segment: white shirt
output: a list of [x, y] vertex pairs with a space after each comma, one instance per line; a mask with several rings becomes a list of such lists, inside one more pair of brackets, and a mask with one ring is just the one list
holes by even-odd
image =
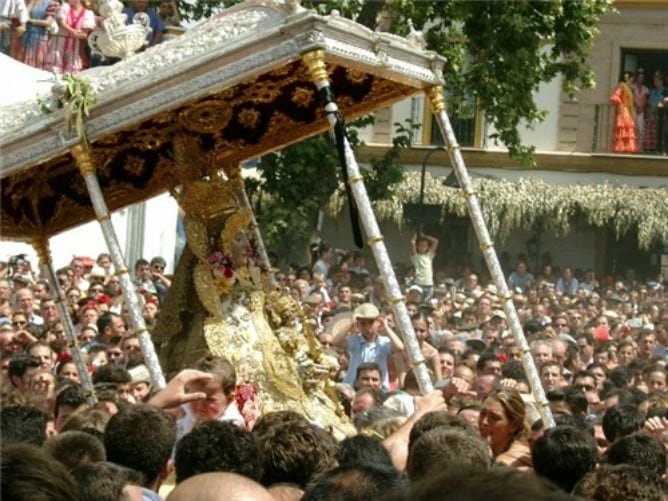
[[417, 285], [428, 286], [433, 286], [433, 265], [432, 265], [435, 254], [433, 251], [429, 250], [425, 254], [415, 253], [410, 258], [415, 270], [415, 282]]
[[326, 277], [328, 276], [329, 267], [330, 266], [321, 259], [319, 259], [313, 266], [313, 272], [316, 273], [320, 273]]
[[17, 18], [21, 24], [25, 24], [29, 18], [29, 15], [24, 0], [0, 0], [0, 18], [10, 19], [13, 18]]
[[[177, 420], [177, 441], [190, 432], [196, 423], [197, 419], [192, 412], [189, 404], [183, 404], [180, 409], [184, 412], [184, 416]], [[231, 401], [225, 409], [223, 413], [217, 418], [217, 421], [222, 422], [230, 422], [245, 429], [246, 425], [243, 417], [238, 409], [235, 401]]]

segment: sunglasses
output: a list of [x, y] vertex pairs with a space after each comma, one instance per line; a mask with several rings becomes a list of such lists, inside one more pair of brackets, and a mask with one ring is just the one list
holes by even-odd
[[23, 326], [27, 325], [28, 322], [26, 321], [13, 321], [12, 324], [14, 326]]

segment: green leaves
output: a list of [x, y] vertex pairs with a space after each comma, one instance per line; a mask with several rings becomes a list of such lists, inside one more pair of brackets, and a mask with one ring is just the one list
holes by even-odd
[[65, 116], [68, 132], [76, 131], [79, 140], [83, 147], [89, 149], [89, 144], [85, 127], [85, 120], [90, 115], [90, 111], [97, 101], [96, 95], [90, 86], [84, 79], [72, 74], [65, 74], [62, 78], [65, 88], [65, 94], [63, 98], [65, 106]]
[[[416, 29], [425, 32], [428, 48], [446, 57], [444, 72], [449, 105], [452, 110], [468, 102], [477, 103], [496, 132], [491, 138], [503, 142], [510, 154], [528, 166], [533, 166], [534, 147], [521, 143], [520, 128], [543, 120], [547, 113], [534, 102], [534, 95], [542, 83], [550, 81], [561, 73], [564, 91], [570, 94], [594, 86], [593, 74], [587, 65], [588, 52], [596, 35], [599, 18], [612, 10], [613, 0], [521, 0], [516, 1], [442, 0], [435, 2], [412, 0], [373, 1], [353, 0], [303, 0], [302, 4], [323, 14], [338, 10], [342, 16], [356, 18], [373, 29], [381, 8], [389, 16], [391, 33], [408, 34], [408, 20], [412, 21]], [[261, 178], [247, 182], [263, 226], [268, 247], [284, 255], [302, 248], [315, 229], [318, 210], [341, 206], [341, 194], [335, 150], [328, 136], [322, 135], [263, 158], [258, 168]], [[402, 174], [397, 162], [400, 149], [410, 143], [410, 123], [396, 137], [391, 148], [383, 158], [373, 159], [364, 175], [372, 201], [386, 200], [385, 207], [397, 214], [400, 207], [394, 192]], [[239, 2], [235, 0], [198, 2], [178, 0], [179, 9], [185, 19], [199, 19]], [[525, 215], [518, 214], [516, 218], [499, 224], [498, 229], [503, 233]], [[348, 127], [351, 143], [358, 144], [355, 128]], [[444, 206], [460, 211], [452, 199], [447, 199]]]
[[[318, 216], [326, 207], [332, 197], [342, 199], [344, 192], [340, 174], [341, 169], [334, 144], [328, 134], [322, 134], [304, 142], [287, 147], [280, 152], [263, 157], [257, 167], [261, 178], [246, 180], [246, 187], [254, 206], [259, 223], [262, 228], [266, 247], [284, 256], [300, 255], [316, 231]], [[392, 146], [382, 157], [371, 160], [369, 169], [362, 171], [370, 198], [374, 200], [384, 200], [394, 195], [393, 189], [403, 178], [403, 170], [398, 163], [401, 149], [410, 145], [411, 132], [419, 126], [407, 121], [406, 125], [396, 124], [397, 130]], [[358, 135], [358, 128], [370, 124], [373, 118], [365, 117], [348, 126], [347, 130], [351, 146], [355, 149], [362, 144]]]
[[522, 124], [543, 121], [546, 111], [539, 109], [533, 98], [541, 83], [548, 82], [562, 73], [564, 91], [571, 93], [594, 86], [593, 76], [586, 63], [588, 53], [597, 31], [596, 27], [600, 17], [611, 10], [612, 0], [554, 0], [501, 2], [497, 1], [423, 2], [401, 0], [390, 3], [394, 18], [393, 28], [402, 34], [408, 18], [412, 18], [416, 26], [433, 25], [427, 35], [428, 47], [448, 58], [444, 72], [450, 102], [457, 102], [471, 95], [476, 96], [487, 119], [498, 132], [491, 138], [503, 141], [512, 156], [519, 158], [525, 165], [533, 165], [533, 147], [521, 144], [519, 129]]

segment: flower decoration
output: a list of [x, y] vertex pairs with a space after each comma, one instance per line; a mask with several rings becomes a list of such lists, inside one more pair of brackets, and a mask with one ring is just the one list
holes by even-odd
[[[541, 224], [558, 235], [566, 235], [580, 222], [593, 227], [614, 229], [619, 238], [633, 228], [637, 230], [638, 244], [641, 249], [651, 249], [654, 244], [668, 241], [668, 189], [663, 187], [649, 188], [614, 184], [607, 182], [600, 184], [553, 184], [531, 177], [514, 181], [478, 178], [472, 180], [473, 188], [480, 203], [485, 222], [494, 241], [503, 244], [514, 229], [530, 230], [537, 224]], [[374, 203], [374, 211], [379, 220], [392, 221], [401, 228], [405, 223], [403, 210], [406, 203], [418, 203], [420, 199], [420, 172], [406, 172], [403, 181], [397, 184], [391, 197]], [[452, 215], [460, 217], [467, 216], [466, 199], [459, 188], [444, 186], [441, 179], [426, 172], [424, 198], [425, 204], [441, 206], [441, 221]], [[325, 207], [328, 215], [335, 217], [343, 210], [345, 203], [342, 190], [338, 190], [332, 196]]]
[[262, 408], [257, 393], [258, 393], [258, 389], [256, 385], [252, 383], [242, 383], [237, 386], [235, 394], [236, 402], [237, 406], [245, 421], [247, 429], [251, 430], [256, 422], [262, 414]]
[[235, 273], [231, 259], [219, 251], [215, 251], [210, 255], [208, 260], [211, 267], [211, 271], [215, 288], [220, 296], [225, 295], [231, 290], [235, 280]]

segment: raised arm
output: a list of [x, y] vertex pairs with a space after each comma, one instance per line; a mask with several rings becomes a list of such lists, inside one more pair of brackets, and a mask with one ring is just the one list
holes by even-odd
[[394, 352], [403, 352], [405, 348], [402, 340], [393, 330], [388, 324], [387, 319], [383, 316], [379, 317], [383, 331], [391, 340], [392, 348]]
[[433, 411], [446, 411], [447, 409], [442, 392], [437, 390], [422, 397], [415, 397], [415, 412], [398, 430], [383, 441], [383, 444], [390, 454], [394, 465], [400, 471], [404, 471], [406, 466], [406, 462], [408, 455], [408, 447], [410, 431], [415, 422], [426, 413]]
[[351, 317], [348, 325], [342, 325], [338, 332], [333, 332], [334, 336], [333, 335], [332, 345], [338, 348], [346, 348], [346, 339], [352, 328], [354, 322], [352, 317]]
[[424, 234], [423, 233], [423, 237], [426, 238], [429, 242], [429, 250], [434, 253], [436, 253], [439, 244], [439, 240], [435, 237]]

